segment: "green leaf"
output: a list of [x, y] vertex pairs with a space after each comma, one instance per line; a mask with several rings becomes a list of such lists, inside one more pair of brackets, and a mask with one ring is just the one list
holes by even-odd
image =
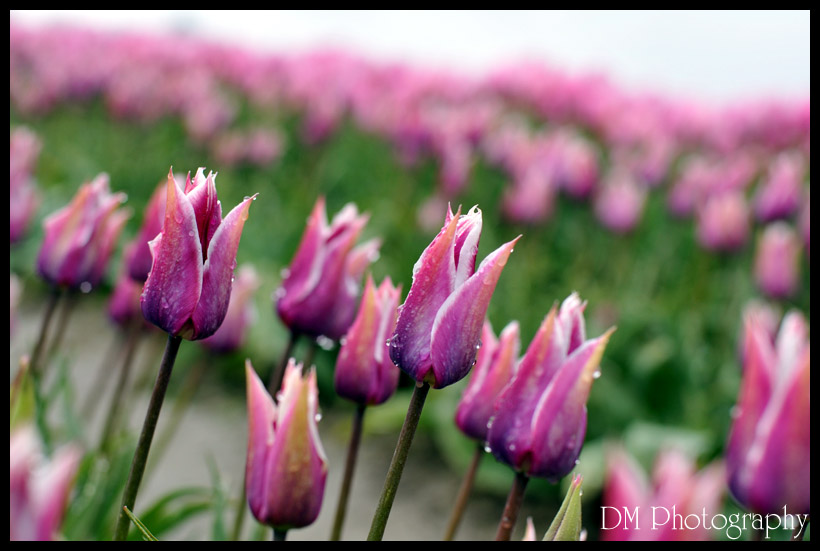
[[177, 527], [186, 521], [198, 515], [209, 511], [214, 503], [211, 489], [198, 487], [187, 487], [170, 492], [162, 497], [139, 515], [145, 524], [152, 526], [154, 534], [159, 536]]
[[125, 513], [140, 532], [144, 541], [159, 541], [148, 529], [128, 508], [129, 507], [124, 506], [123, 508]]
[[581, 532], [581, 497], [582, 493], [581, 488], [582, 476], [576, 475], [571, 484], [567, 494], [556, 516], [544, 537], [542, 541], [579, 541]]

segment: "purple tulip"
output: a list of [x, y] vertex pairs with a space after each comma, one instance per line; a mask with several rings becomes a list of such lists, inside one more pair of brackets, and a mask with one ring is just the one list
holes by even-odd
[[474, 206], [465, 216], [459, 210], [455, 215], [448, 209], [443, 228], [421, 255], [413, 269], [413, 282], [405, 302], [400, 308], [396, 329], [390, 340], [390, 355], [393, 362], [419, 383], [427, 381], [435, 388], [442, 388], [464, 378], [474, 364], [487, 309], [499, 277], [519, 237], [503, 245], [488, 255], [476, 270], [475, 263], [482, 224], [481, 210]]
[[475, 365], [469, 382], [458, 405], [455, 418], [456, 424], [466, 435], [483, 443], [487, 438], [488, 425], [493, 414], [493, 407], [495, 400], [514, 375], [517, 364], [520, 345], [519, 326], [517, 321], [510, 322], [502, 331], [499, 338], [496, 338], [489, 322], [485, 321], [481, 341], [482, 345], [478, 352]]
[[[684, 518], [702, 515], [704, 510], [710, 514], [720, 510], [722, 498], [725, 491], [725, 467], [717, 461], [696, 472], [694, 461], [675, 448], [663, 449], [656, 458], [651, 485], [642, 468], [626, 451], [616, 448], [608, 454], [606, 478], [603, 493], [603, 523], [601, 537], [603, 541], [695, 541], [712, 539], [713, 530], [703, 524], [674, 524], [671, 519], [663, 524], [665, 510], [671, 515], [673, 510]], [[626, 510], [633, 511], [652, 510], [653, 506], [658, 509], [658, 526], [643, 522], [616, 518]]]
[[118, 277], [108, 303], [108, 315], [113, 321], [122, 327], [127, 327], [137, 317], [142, 318], [142, 313], [140, 307], [140, 296], [142, 292], [142, 285], [138, 282], [134, 280], [126, 273], [121, 273]]
[[727, 465], [730, 491], [738, 502], [749, 510], [761, 514], [782, 514], [784, 507], [792, 514], [810, 514], [810, 355], [809, 328], [801, 313], [793, 311], [785, 316], [774, 342], [758, 316], [748, 316], [745, 321], [743, 377], [727, 447]]
[[37, 272], [48, 282], [57, 286], [88, 291], [99, 284], [120, 233], [129, 215], [127, 211], [117, 209], [127, 199], [124, 193], [110, 194], [107, 174], [100, 174], [92, 181], [82, 186], [69, 205], [47, 217], [43, 223], [45, 235], [37, 260]]
[[359, 215], [355, 205], [349, 203], [335, 216], [328, 226], [324, 198], [319, 197], [309, 218], [307, 227], [291, 265], [286, 271], [281, 287], [276, 292], [276, 309], [283, 322], [295, 333], [303, 333], [314, 337], [323, 336], [336, 340], [346, 333], [354, 319], [361, 278], [368, 264], [377, 257], [380, 241], [375, 239], [354, 247], [356, 239], [368, 220], [368, 215]]
[[72, 445], [66, 445], [57, 450], [49, 461], [43, 460], [39, 442], [33, 428], [26, 427], [15, 430], [10, 436], [10, 541], [51, 541], [56, 539], [66, 508], [68, 499], [82, 454], [79, 449]]
[[789, 217], [799, 209], [802, 196], [802, 181], [805, 170], [805, 165], [802, 155], [795, 153], [783, 153], [776, 157], [769, 166], [768, 173], [757, 192], [754, 201], [755, 215], [759, 221], [768, 222], [776, 219]]
[[151, 270], [153, 260], [149, 244], [162, 230], [165, 217], [165, 206], [167, 195], [167, 191], [165, 182], [160, 182], [151, 197], [145, 211], [142, 225], [136, 237], [126, 247], [124, 254], [125, 263], [130, 277], [141, 283], [145, 282]]
[[745, 198], [741, 192], [729, 192], [718, 194], [707, 199], [705, 203], [698, 211], [697, 228], [697, 237], [702, 246], [709, 250], [720, 251], [733, 251], [742, 247], [747, 241], [749, 230], [749, 213]]
[[629, 172], [622, 168], [613, 170], [607, 177], [600, 189], [595, 201], [595, 212], [597, 217], [604, 226], [614, 232], [624, 234], [630, 232], [640, 220], [646, 199], [646, 189], [640, 184], [635, 179]]
[[583, 312], [587, 303], [582, 303], [575, 293], [563, 302], [559, 312], [554, 306], [545, 319], [522, 359], [514, 377], [495, 401], [494, 414], [488, 434], [488, 445], [496, 458], [528, 476], [537, 476], [556, 482], [573, 469], [582, 447], [586, 429], [586, 403], [593, 381], [598, 377], [600, 360], [613, 329], [594, 339], [586, 339]]
[[764, 293], [773, 298], [787, 298], [794, 295], [798, 288], [799, 278], [800, 243], [796, 233], [786, 222], [774, 222], [765, 228], [758, 244], [754, 266], [755, 280], [758, 286]]
[[211, 350], [217, 352], [224, 353], [239, 349], [244, 342], [249, 327], [253, 322], [256, 314], [253, 303], [253, 295], [260, 285], [259, 277], [251, 265], [243, 265], [238, 269], [236, 278], [232, 287], [230, 300], [224, 320], [222, 324], [213, 335], [200, 341], [202, 345]]
[[390, 359], [387, 340], [395, 328], [401, 291], [401, 286], [395, 288], [388, 276], [379, 287], [375, 287], [372, 277], [368, 277], [361, 303], [357, 316], [344, 338], [337, 360], [334, 378], [335, 388], [340, 396], [361, 404], [376, 405], [385, 402], [397, 389], [400, 372]]
[[25, 127], [19, 127], [10, 134], [10, 243], [16, 243], [22, 238], [36, 210], [38, 202], [37, 194], [32, 176], [35, 163], [42, 145], [36, 135]]
[[249, 421], [246, 472], [246, 487], [248, 503], [253, 514], [259, 522], [281, 530], [306, 526], [314, 522], [320, 511], [328, 469], [326, 457], [319, 439], [317, 425], [318, 392], [315, 370], [311, 369], [306, 377], [302, 378], [302, 366], [291, 359], [287, 367], [278, 404], [274, 402], [248, 360], [246, 364], [248, 416]]
[[215, 333], [225, 317], [230, 297], [237, 250], [250, 205], [256, 196], [247, 198], [222, 218], [221, 204], [218, 200], [213, 173], [205, 177], [201, 167], [192, 181], [189, 173], [184, 189], [174, 178], [172, 171], [168, 173], [165, 217], [162, 230], [149, 244], [153, 259], [153, 263], [141, 297], [142, 312], [146, 319], [170, 334], [192, 340], [203, 339]]

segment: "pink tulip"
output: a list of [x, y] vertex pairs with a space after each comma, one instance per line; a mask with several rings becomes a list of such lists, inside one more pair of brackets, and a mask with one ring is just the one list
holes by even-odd
[[775, 222], [765, 228], [760, 238], [756, 252], [754, 267], [755, 280], [759, 288], [767, 295], [773, 298], [787, 298], [794, 295], [799, 285], [800, 251], [799, 239], [795, 231], [785, 222]]

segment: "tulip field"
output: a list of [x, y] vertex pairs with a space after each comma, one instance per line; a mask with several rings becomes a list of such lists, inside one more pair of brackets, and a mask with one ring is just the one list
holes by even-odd
[[109, 33], [70, 27], [28, 27], [10, 20], [10, 539], [379, 540], [810, 540], [810, 91], [801, 99], [754, 98], [728, 104], [624, 87], [615, 74], [569, 72], [556, 64], [506, 64], [478, 78], [331, 49], [270, 54], [186, 36]]

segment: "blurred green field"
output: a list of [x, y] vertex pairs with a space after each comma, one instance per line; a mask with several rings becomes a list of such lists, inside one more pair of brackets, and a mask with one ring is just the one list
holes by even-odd
[[[537, 227], [511, 225], [501, 220], [500, 196], [507, 177], [489, 166], [477, 164], [464, 194], [456, 199], [466, 208], [478, 203], [485, 217], [478, 259], [506, 241], [523, 234], [500, 280], [487, 314], [497, 332], [513, 318], [521, 322], [522, 353], [551, 306], [576, 290], [587, 302], [587, 333], [593, 337], [617, 325], [601, 365], [602, 376], [593, 386], [589, 402], [589, 422], [582, 462], [590, 511], [600, 485], [604, 441], [621, 439], [647, 467], [660, 444], [673, 439], [705, 462], [721, 456], [740, 379], [737, 344], [742, 308], [757, 295], [751, 275], [753, 241], [740, 253], [725, 257], [705, 251], [696, 244], [692, 220], [676, 220], [667, 215], [663, 190], [652, 192], [642, 221], [631, 236], [621, 237], [601, 228], [588, 204], [560, 198], [551, 222]], [[412, 267], [434, 234], [417, 226], [417, 209], [435, 189], [438, 169], [430, 160], [411, 170], [401, 166], [388, 143], [345, 124], [328, 142], [309, 148], [300, 142], [298, 116], [255, 112], [244, 108], [237, 125], [275, 123], [287, 138], [284, 156], [271, 167], [242, 166], [222, 167], [201, 147], [189, 142], [180, 121], [164, 119], [147, 126], [112, 119], [101, 102], [82, 105], [63, 106], [40, 118], [24, 117], [11, 108], [10, 126], [28, 125], [44, 141], [35, 176], [42, 194], [36, 223], [23, 242], [10, 251], [10, 268], [24, 280], [24, 301], [36, 301], [48, 291], [34, 273], [34, 263], [42, 234], [39, 224], [43, 217], [67, 202], [81, 183], [104, 171], [110, 175], [112, 191], [125, 191], [133, 213], [120, 244], [134, 237], [149, 196], [171, 167], [183, 172], [202, 166], [218, 171], [217, 188], [224, 208], [231, 208], [244, 197], [258, 192], [239, 247], [238, 264], [253, 263], [261, 275], [262, 286], [255, 297], [259, 316], [244, 350], [231, 356], [209, 358], [224, 379], [226, 392], [244, 392], [243, 359], [248, 356], [263, 375], [278, 358], [289, 336], [273, 310], [271, 298], [297, 246], [308, 214], [318, 195], [326, 195], [329, 216], [351, 201], [372, 216], [362, 238], [382, 237], [381, 257], [371, 268], [377, 281], [388, 275], [406, 291], [410, 288]], [[459, 433], [451, 420], [464, 383], [433, 393], [422, 420], [422, 430], [431, 431], [456, 477], [467, 462], [474, 445]], [[370, 431], [397, 431], [404, 417], [408, 394], [401, 393], [369, 419]], [[317, 356], [322, 408], [350, 408], [333, 395], [332, 373], [335, 351], [320, 350]], [[504, 495], [509, 488], [510, 471], [487, 459], [482, 469], [479, 488]], [[793, 306], [810, 317], [809, 263], [804, 258], [801, 291], [791, 302], [780, 305], [784, 310]], [[185, 346], [180, 357], [182, 362], [204, 355], [199, 347]], [[531, 492], [560, 493], [544, 484], [534, 484]], [[117, 272], [119, 255], [109, 268], [109, 286]]]

